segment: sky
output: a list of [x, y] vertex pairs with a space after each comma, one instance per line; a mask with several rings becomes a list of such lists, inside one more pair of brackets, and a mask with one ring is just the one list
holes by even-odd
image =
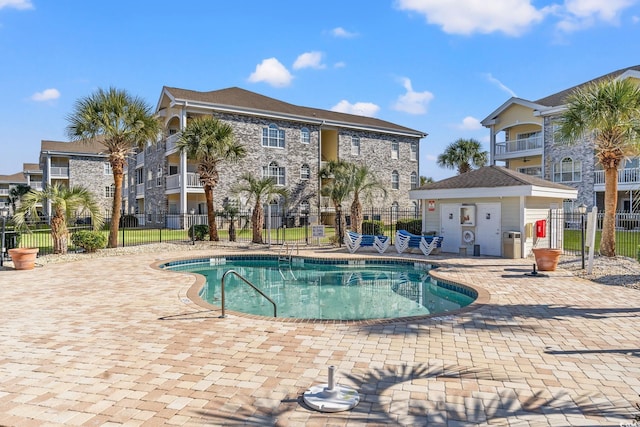
[[321, 1], [249, 0], [192, 0], [183, 2], [152, 0], [0, 0], [0, 171], [0, 175], [21, 172], [23, 163], [37, 163], [41, 140], [67, 141], [66, 127], [76, 101], [102, 88], [117, 87], [143, 99], [155, 110], [163, 85], [199, 91], [217, 90], [235, 86], [297, 105], [372, 116], [427, 133], [420, 143], [420, 174], [438, 180], [453, 176], [457, 171], [437, 166], [437, 156], [458, 138], [476, 138], [488, 152], [489, 131], [479, 122], [513, 96], [533, 101], [618, 69], [640, 64], [640, 0], [570, 0], [546, 1], [518, 0], [325, 0]]

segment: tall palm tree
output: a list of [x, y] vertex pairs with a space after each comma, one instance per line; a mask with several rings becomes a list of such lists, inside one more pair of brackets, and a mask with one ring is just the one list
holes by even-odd
[[109, 156], [109, 160], [114, 178], [114, 193], [111, 216], [108, 248], [117, 247], [121, 204], [122, 206], [122, 183], [128, 155], [148, 142], [155, 143], [161, 128], [160, 124], [153, 114], [151, 108], [140, 98], [132, 96], [124, 90], [119, 90], [112, 87], [107, 90], [99, 89], [91, 95], [76, 101], [73, 112], [67, 117], [68, 122], [67, 133], [71, 140], [97, 141], [104, 145]]
[[103, 223], [101, 208], [95, 201], [92, 193], [84, 187], [76, 186], [69, 188], [59, 184], [46, 186], [42, 191], [31, 191], [22, 197], [20, 206], [13, 217], [17, 228], [29, 228], [27, 223], [30, 219], [35, 221], [39, 219], [37, 207], [49, 201], [53, 209], [50, 225], [54, 254], [67, 254], [69, 232], [66, 222], [75, 214], [87, 214], [91, 216], [94, 230], [99, 229]]
[[369, 201], [373, 198], [373, 193], [379, 191], [386, 199], [387, 192], [382, 182], [376, 178], [371, 169], [366, 165], [361, 165], [351, 164], [352, 178], [351, 182], [352, 186], [352, 201], [350, 209], [351, 213], [351, 226], [353, 231], [357, 233], [362, 233], [362, 226], [363, 218], [362, 205], [359, 196], [363, 195], [365, 200]]
[[252, 242], [261, 244], [263, 243], [262, 234], [262, 230], [264, 222], [263, 203], [270, 203], [279, 197], [288, 198], [288, 190], [283, 187], [277, 185], [275, 181], [272, 177], [257, 178], [249, 173], [245, 173], [241, 176], [239, 184], [235, 188], [235, 192], [245, 195], [250, 200], [254, 200], [254, 207], [252, 217]]
[[605, 79], [587, 85], [574, 91], [567, 97], [566, 104], [567, 109], [561, 115], [556, 134], [563, 142], [572, 143], [586, 140], [593, 143], [596, 159], [603, 166], [605, 179], [605, 210], [600, 247], [601, 254], [611, 257], [615, 255], [615, 215], [617, 207], [618, 187], [618, 171], [628, 156], [637, 156], [640, 152], [640, 86], [628, 79], [623, 80]]
[[320, 178], [327, 181], [322, 185], [321, 192], [321, 196], [329, 197], [336, 213], [335, 220], [335, 229], [340, 242], [344, 235], [344, 228], [345, 222], [344, 213], [342, 209], [342, 202], [353, 192], [353, 170], [349, 163], [345, 161], [339, 160], [337, 161], [329, 161], [319, 172]]
[[203, 184], [207, 207], [207, 214], [209, 230], [209, 240], [214, 241], [219, 241], [218, 232], [215, 220], [215, 213], [213, 199], [213, 191], [219, 181], [219, 168], [223, 163], [236, 162], [247, 154], [244, 146], [235, 140], [232, 127], [210, 116], [204, 116], [190, 120], [177, 141], [176, 146], [186, 153], [187, 158], [196, 162], [201, 184]]
[[481, 143], [473, 138], [469, 139], [461, 138], [448, 145], [443, 153], [439, 155], [437, 161], [439, 166], [451, 169], [457, 168], [458, 175], [471, 171], [473, 167], [481, 167], [486, 165], [488, 161], [488, 152], [481, 150]]

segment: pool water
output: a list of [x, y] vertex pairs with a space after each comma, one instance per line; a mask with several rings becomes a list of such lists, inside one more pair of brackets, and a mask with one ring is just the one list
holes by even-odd
[[[174, 270], [198, 273], [206, 277], [206, 284], [200, 292], [201, 298], [212, 305], [221, 306], [221, 278], [227, 270], [234, 270], [257, 287], [276, 303], [278, 318], [341, 320], [387, 319], [438, 314], [461, 308], [473, 302], [477, 294], [472, 289], [446, 284], [440, 284], [430, 279], [427, 265], [409, 262], [371, 260], [367, 261], [323, 260], [294, 257], [291, 262], [278, 261], [277, 257], [262, 257], [226, 257], [170, 263], [164, 267]], [[225, 278], [225, 309], [251, 314], [273, 317], [273, 305], [235, 275], [231, 274]]]

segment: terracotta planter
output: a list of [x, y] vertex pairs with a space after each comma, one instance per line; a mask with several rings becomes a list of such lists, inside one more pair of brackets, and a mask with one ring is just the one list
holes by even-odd
[[543, 271], [555, 271], [561, 254], [561, 249], [539, 248], [532, 249], [534, 254], [538, 270]]
[[29, 270], [34, 268], [35, 262], [39, 249], [37, 248], [16, 248], [8, 250], [10, 256], [16, 270]]

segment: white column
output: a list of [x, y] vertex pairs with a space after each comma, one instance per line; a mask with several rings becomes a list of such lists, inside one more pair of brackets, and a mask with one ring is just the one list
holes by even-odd
[[[46, 177], [47, 175], [47, 181], [46, 183], [47, 187], [51, 185], [51, 158], [50, 154], [47, 154], [45, 167], [47, 172]], [[51, 201], [47, 199], [46, 211], [46, 215], [49, 216], [51, 213]]]
[[490, 126], [490, 162], [491, 166], [496, 164], [495, 157], [495, 146], [496, 142], [495, 125]]
[[[188, 213], [187, 206], [187, 159], [185, 151], [180, 151], [180, 166], [179, 170], [180, 176], [180, 212], [184, 214]], [[181, 130], [185, 129], [187, 125], [187, 114], [186, 107], [183, 107], [181, 111], [181, 115], [180, 119], [181, 123]]]

